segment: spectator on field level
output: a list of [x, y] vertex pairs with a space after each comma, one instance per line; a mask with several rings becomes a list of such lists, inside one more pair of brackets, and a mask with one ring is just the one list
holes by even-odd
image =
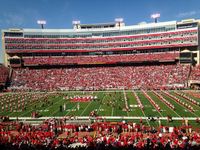
[[101, 149], [196, 149], [196, 150], [200, 148], [200, 135], [199, 131], [192, 130], [187, 132], [187, 126], [175, 127], [161, 126], [158, 128], [152, 128], [148, 126], [143, 125], [132, 122], [121, 122], [117, 123], [105, 122], [98, 122], [91, 124], [70, 124], [66, 118], [59, 119], [51, 118], [44, 121], [42, 124], [35, 126], [28, 124], [17, 122], [4, 122], [0, 123], [0, 148], [3, 149], [45, 149]]

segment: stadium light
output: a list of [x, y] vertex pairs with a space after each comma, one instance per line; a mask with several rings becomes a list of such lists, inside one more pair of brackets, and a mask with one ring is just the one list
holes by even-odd
[[123, 23], [123, 18], [117, 18], [116, 17], [115, 22], [118, 23], [119, 27], [121, 26], [121, 23]]
[[76, 25], [80, 24], [80, 21], [79, 20], [76, 20], [72, 21], [73, 26], [74, 25]]
[[160, 16], [160, 14], [158, 13], [154, 13], [156, 14], [152, 14], [151, 17], [152, 18], [153, 18], [155, 23], [157, 23], [158, 19]]
[[46, 22], [45, 20], [37, 20], [37, 24], [39, 24], [40, 25], [43, 30], [44, 28], [44, 24], [45, 26]]
[[79, 20], [73, 20], [72, 22], [73, 26], [77, 29], [79, 28], [80, 22]]
[[115, 22], [121, 22], [119, 23], [123, 22], [123, 18], [117, 18], [116, 17]]

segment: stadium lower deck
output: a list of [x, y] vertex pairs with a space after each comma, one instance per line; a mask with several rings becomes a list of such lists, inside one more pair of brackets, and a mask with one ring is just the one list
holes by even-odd
[[94, 90], [117, 89], [175, 89], [177, 88], [182, 89], [187, 88], [187, 81], [189, 80], [189, 76], [191, 72], [191, 65], [171, 64], [161, 64], [159, 65], [151, 64], [148, 65], [143, 65], [135, 66], [131, 65], [115, 66], [104, 66], [80, 67], [46, 68], [18, 68], [13, 70], [12, 79], [11, 89], [19, 91], [21, 90], [32, 91], [40, 91], [75, 90]]

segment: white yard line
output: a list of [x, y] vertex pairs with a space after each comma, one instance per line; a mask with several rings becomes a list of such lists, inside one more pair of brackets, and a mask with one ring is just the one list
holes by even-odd
[[[177, 102], [177, 101], [170, 97], [170, 99], [171, 99], [176, 103], [182, 107], [187, 110], [192, 114], [197, 117], [200, 117], [198, 115], [191, 111], [187, 108], [181, 104]], [[163, 92], [163, 93], [169, 97], [166, 93]], [[172, 94], [168, 93], [168, 94], [174, 96]], [[181, 117], [184, 118], [186, 117]]]
[[150, 127], [150, 124], [148, 118], [148, 116], [147, 118], [143, 110], [141, 109], [142, 112], [146, 120], [146, 121]]
[[[151, 99], [155, 104], [155, 101], [149, 96], [147, 92], [146, 91], [146, 96], [144, 93], [143, 91], [143, 94], [145, 97], [155, 109], [160, 115], [162, 118], [163, 116], [152, 103], [149, 99], [150, 98], [151, 98]], [[149, 97], [149, 98], [147, 97], [148, 95]], [[158, 106], [160, 107], [159, 104]]]
[[98, 109], [97, 114], [99, 113], [101, 106], [101, 104]]
[[[156, 97], [157, 96], [158, 99], [164, 104], [171, 110], [178, 116], [181, 117], [177, 112], [170, 107], [168, 106], [161, 100], [160, 99], [158, 96], [153, 93]], [[168, 101], [167, 99], [166, 101]]]
[[[146, 119], [146, 121], [150, 127], [150, 124], [147, 117], [146, 116], [144, 112], [140, 106], [140, 108], [143, 114]], [[135, 93], [134, 94], [139, 98], [137, 95], [138, 94], [134, 91], [131, 91]], [[141, 100], [140, 101], [141, 103]]]
[[[53, 115], [59, 110], [55, 110], [52, 114]], [[67, 101], [66, 105], [70, 102], [68, 101]], [[62, 106], [63, 106], [63, 105], [62, 104]]]
[[114, 108], [112, 108], [112, 112], [111, 116], [113, 116], [114, 110]]
[[[65, 117], [72, 111], [68, 111], [65, 115], [64, 117]], [[75, 106], [70, 109], [74, 109], [77, 105], [75, 105]]]
[[193, 114], [197, 117], [200, 117], [198, 115], [193, 112], [190, 112]]
[[[98, 114], [102, 105], [101, 103], [98, 109], [97, 114]], [[102, 103], [103, 101], [107, 95], [105, 95], [102, 100]]]
[[92, 100], [83, 111], [81, 114], [81, 117], [82, 115], [87, 109], [92, 102]]
[[[127, 98], [126, 95], [125, 90], [123, 90], [124, 97], [125, 107], [129, 109], [128, 104]], [[127, 112], [127, 116], [129, 116], [128, 110]]]
[[[169, 107], [167, 108], [169, 108], [176, 114], [180, 117], [181, 117], [177, 112]], [[167, 99], [167, 101], [168, 101], [168, 100]], [[177, 104], [178, 104], [178, 103], [177, 102]]]
[[181, 116], [174, 110], [170, 108], [173, 112], [174, 111], [174, 113], [178, 115], [180, 118]]

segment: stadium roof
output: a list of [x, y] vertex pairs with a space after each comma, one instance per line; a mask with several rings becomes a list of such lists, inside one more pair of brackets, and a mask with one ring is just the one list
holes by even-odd
[[[133, 30], [144, 29], [160, 27], [171, 26], [175, 26], [177, 23], [177, 21], [169, 21], [165, 22], [161, 22], [155, 23], [153, 22], [144, 24], [140, 24], [127, 26], [123, 26], [119, 28], [120, 27], [108, 28], [96, 28], [92, 29], [94, 28], [88, 29], [25, 29], [27, 28], [21, 29], [5, 29], [1, 31], [4, 32], [9, 31], [13, 32], [11, 31], [17, 32], [15, 31], [19, 32], [23, 31], [24, 32], [72, 32], [72, 34], [75, 30], [75, 32], [79, 32], [96, 31], [107, 31], [124, 30], [131, 30], [129, 29]], [[106, 25], [107, 23], [103, 24], [101, 25]], [[94, 24], [92, 25], [96, 25], [98, 24]], [[85, 24], [86, 26], [88, 25], [86, 24]]]

